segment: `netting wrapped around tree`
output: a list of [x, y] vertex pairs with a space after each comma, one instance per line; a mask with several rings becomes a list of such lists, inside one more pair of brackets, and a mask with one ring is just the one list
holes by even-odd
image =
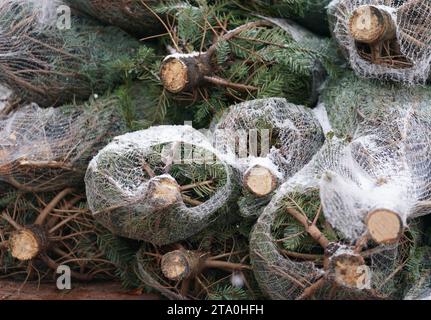
[[406, 0], [333, 0], [329, 7], [329, 12], [332, 30], [334, 35], [344, 52], [355, 72], [364, 77], [395, 80], [405, 83], [424, 83], [430, 75], [431, 55], [431, 30], [429, 26], [431, 22], [431, 6], [428, 1]]
[[275, 16], [292, 19], [316, 33], [323, 35], [329, 35], [329, 30], [326, 11], [327, 6], [332, 0], [297, 0], [291, 1], [275, 0], [246, 0], [241, 2], [241, 6], [249, 7], [261, 14], [267, 14], [271, 16]]
[[165, 4], [173, 5], [176, 1], [179, 5], [186, 5], [184, 1], [142, 0], [65, 0], [63, 1], [79, 13], [84, 13], [107, 24], [116, 26], [138, 36], [153, 35], [158, 34], [163, 32], [163, 25], [159, 19], [165, 18], [159, 13], [157, 9]]
[[416, 249], [414, 253], [417, 259], [418, 263], [409, 268], [413, 270], [409, 273], [413, 275], [413, 276], [410, 282], [410, 287], [406, 294], [404, 298], [406, 300], [431, 300], [431, 251], [429, 247], [425, 246], [421, 246]]
[[294, 174], [305, 165], [322, 146], [324, 139], [324, 135], [319, 123], [310, 110], [304, 107], [288, 103], [284, 98], [269, 98], [268, 99], [254, 100], [232, 106], [221, 119], [215, 129], [215, 137], [218, 148], [230, 159], [230, 165], [236, 168], [240, 180], [243, 185], [243, 196], [240, 202], [240, 211], [246, 216], [254, 216], [259, 214], [261, 208], [268, 203], [276, 188], [289, 177]]
[[23, 191], [37, 192], [58, 190], [66, 187], [82, 184], [88, 163], [95, 154], [99, 150], [116, 135], [125, 132], [126, 126], [119, 111], [117, 98], [110, 97], [94, 100], [90, 104], [80, 106], [68, 105], [57, 108], [49, 108], [43, 109], [34, 104], [22, 107], [8, 116], [0, 117], [0, 181], [6, 182]]
[[[319, 188], [321, 174], [331, 166], [343, 171], [343, 166], [338, 160], [346, 147], [346, 143], [335, 138], [328, 141], [309, 166], [305, 168], [283, 185], [260, 217], [251, 235], [250, 250], [253, 268], [256, 277], [262, 289], [271, 299], [353, 299], [392, 298], [397, 296], [399, 288], [397, 277], [408, 257], [409, 245], [412, 241], [407, 234], [402, 234], [395, 244], [375, 244], [366, 237], [354, 242], [332, 225], [328, 219], [324, 204], [319, 201], [319, 193], [325, 190], [323, 186]], [[356, 217], [350, 217], [348, 211], [344, 216], [339, 218], [345, 225], [356, 222]]]
[[[178, 8], [174, 11], [179, 27], [171, 30], [172, 39], [165, 37], [171, 49], [171, 53], [164, 58], [160, 66], [152, 73], [138, 65], [129, 68], [150, 79], [154, 77], [154, 72], [158, 74], [163, 85], [163, 102], [178, 109], [177, 115], [182, 116], [187, 112], [188, 119], [193, 118], [194, 125], [205, 128], [211, 118], [220, 116], [230, 105], [248, 100], [275, 97], [284, 97], [290, 102], [301, 105], [312, 106], [316, 104], [320, 88], [327, 74], [335, 69], [331, 53], [333, 49], [328, 39], [319, 37], [294, 22], [281, 19], [263, 18], [257, 19], [245, 14], [235, 15], [228, 2], [217, 5], [199, 6]], [[226, 26], [221, 27], [219, 21], [226, 21]], [[221, 34], [216, 33], [219, 28], [223, 30]], [[178, 123], [184, 123], [179, 116]]]
[[116, 27], [101, 27], [88, 20], [72, 17], [71, 28], [58, 28], [56, 23], [39, 19], [46, 8], [27, 1], [4, 0], [0, 4], [0, 82], [14, 90], [17, 95], [29, 102], [36, 102], [42, 107], [46, 107], [68, 103], [74, 100], [87, 100], [92, 93], [101, 94], [121, 79], [121, 74], [113, 67], [113, 63], [120, 58], [134, 55], [140, 43]]
[[160, 247], [145, 243], [137, 254], [137, 263], [136, 272], [140, 280], [147, 286], [161, 293], [169, 299], [220, 299], [224, 300], [253, 299], [261, 295], [249, 264], [248, 251], [248, 235], [239, 234], [235, 224], [230, 225], [223, 219], [205, 230], [183, 242]]
[[216, 219], [221, 208], [229, 202], [234, 192], [232, 170], [221, 158], [208, 139], [201, 133], [188, 126], [156, 126], [149, 129], [120, 136], [100, 151], [90, 164], [85, 178], [89, 205], [96, 219], [116, 234], [129, 238], [143, 240], [159, 245], [167, 244], [190, 237], [203, 229]]
[[[275, 196], [259, 220], [251, 238], [251, 250], [257, 277], [270, 296], [279, 298], [306, 297], [324, 287], [325, 281], [314, 265], [307, 262], [293, 263], [291, 258], [287, 259], [280, 254], [273, 231], [274, 226], [278, 226], [276, 218], [279, 211], [285, 212], [286, 206], [282, 203], [287, 199], [296, 210], [288, 210], [289, 215], [302, 222], [310, 236], [323, 247], [330, 247], [327, 241], [323, 241], [316, 229], [309, 226], [312, 221], [319, 221], [310, 216], [304, 221], [302, 202], [304, 194], [311, 190], [320, 196], [321, 208], [326, 221], [338, 232], [342, 234], [342, 239], [345, 244], [355, 246], [354, 256], [372, 243], [377, 244], [386, 249], [372, 260], [370, 265], [371, 275], [384, 274], [383, 278], [371, 279], [372, 295], [392, 297], [396, 292], [391, 281], [380, 282], [399, 270], [405, 256], [402, 244], [409, 219], [429, 213], [430, 182], [428, 154], [431, 144], [429, 140], [430, 135], [429, 110], [430, 93], [428, 88], [408, 88], [379, 86], [380, 93], [373, 96], [373, 101], [362, 100], [356, 109], [358, 116], [357, 127], [351, 143], [329, 139], [321, 150], [301, 171], [282, 186], [280, 194]], [[291, 235], [298, 234], [298, 229], [292, 231], [279, 237], [284, 244], [288, 239], [287, 248], [293, 243]], [[299, 255], [295, 252], [288, 257], [311, 258], [307, 255]], [[303, 277], [305, 281], [292, 285], [292, 279], [297, 279]], [[293, 292], [283, 293], [282, 288], [290, 285]], [[291, 195], [299, 192], [301, 196], [299, 200]], [[382, 289], [388, 285], [388, 289]]]
[[14, 198], [4, 209], [0, 215], [0, 277], [4, 279], [27, 282], [32, 281], [37, 282], [48, 281], [58, 276], [57, 267], [65, 265], [69, 267], [73, 281], [111, 280], [116, 279], [116, 265], [109, 260], [99, 247], [98, 238], [107, 233], [106, 229], [95, 223], [90, 211], [86, 208], [83, 195], [71, 189], [67, 188], [56, 194], [40, 193], [36, 195], [32, 194], [15, 194]]
[[[395, 212], [405, 226], [407, 219], [430, 213], [427, 203], [430, 196], [430, 181], [429, 168], [431, 164], [426, 156], [429, 152], [430, 117], [429, 110], [431, 91], [425, 87], [408, 88], [375, 83], [358, 79], [348, 74], [341, 81], [337, 81], [324, 92], [324, 99], [334, 131], [345, 136], [350, 136], [353, 140], [342, 160], [347, 169], [330, 168], [322, 183], [323, 201], [329, 220], [334, 223], [343, 223], [342, 213], [347, 212], [352, 216], [357, 215], [356, 221], [362, 221], [365, 216], [373, 210], [385, 208]], [[353, 239], [363, 233], [364, 222], [350, 224], [355, 227], [349, 232]]]

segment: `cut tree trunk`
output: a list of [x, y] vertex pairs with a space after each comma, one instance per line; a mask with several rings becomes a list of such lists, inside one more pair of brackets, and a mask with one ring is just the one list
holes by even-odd
[[246, 188], [253, 194], [258, 197], [263, 197], [268, 195], [272, 193], [276, 189], [277, 185], [277, 177], [268, 169], [260, 165], [256, 165], [246, 172], [243, 183]]
[[10, 240], [10, 247], [12, 256], [21, 261], [26, 261], [30, 260], [34, 258], [44, 251], [47, 247], [49, 243], [47, 234], [42, 227], [36, 226], [32, 226], [30, 227], [24, 228], [18, 231], [13, 234]]
[[370, 236], [372, 240], [379, 244], [389, 244], [396, 243], [399, 239], [403, 233], [403, 223], [399, 215], [395, 212], [384, 209], [379, 209], [369, 213], [366, 219], [366, 223], [368, 230]]
[[355, 10], [349, 22], [349, 27], [351, 35], [357, 41], [369, 44], [380, 42], [387, 40], [396, 39], [396, 27], [389, 13], [386, 11], [370, 5], [364, 5]]

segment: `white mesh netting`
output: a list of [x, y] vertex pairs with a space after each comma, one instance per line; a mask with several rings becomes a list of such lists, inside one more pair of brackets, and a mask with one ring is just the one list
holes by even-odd
[[7, 182], [22, 190], [34, 192], [52, 191], [82, 183], [88, 163], [97, 151], [103, 147], [112, 137], [125, 131], [125, 124], [118, 112], [118, 103], [116, 99], [101, 99], [88, 106], [78, 106], [72, 105], [54, 109], [54, 108], [43, 109], [34, 104], [22, 107], [8, 116], [0, 117], [0, 180]]
[[128, 134], [118, 137], [98, 154], [89, 165], [85, 180], [89, 205], [96, 218], [114, 233], [130, 238], [144, 240], [159, 245], [166, 244], [185, 239], [199, 232], [217, 218], [217, 212], [229, 201], [233, 193], [232, 173], [230, 167], [223, 161], [208, 139], [201, 133], [188, 126], [157, 126], [146, 130]]
[[[327, 219], [349, 237], [355, 239], [364, 232], [364, 217], [368, 211], [385, 208], [396, 212], [404, 223], [410, 218], [429, 213], [430, 184], [431, 180], [429, 172], [431, 163], [427, 155], [430, 151], [430, 115], [431, 91], [427, 88], [407, 88], [378, 85], [370, 92], [361, 81], [353, 83], [359, 87], [337, 101], [336, 105], [350, 99], [347, 105], [357, 106], [347, 113], [355, 114], [356, 131], [354, 131], [352, 143], [344, 150], [340, 160], [330, 163], [331, 167], [326, 167], [324, 177], [321, 182], [321, 196]], [[333, 116], [338, 109], [329, 110], [329, 114]], [[336, 124], [339, 128], [345, 124]]]
[[30, 2], [38, 11], [38, 18], [42, 26], [43, 25], [53, 25], [57, 22], [58, 14], [57, 9], [64, 3], [60, 0], [31, 0], [27, 1]]
[[[320, 125], [310, 109], [289, 103], [284, 98], [269, 98], [245, 102], [232, 106], [221, 119], [215, 129], [215, 138], [218, 149], [223, 153], [230, 165], [237, 169], [241, 182], [251, 169], [258, 166], [268, 169], [280, 184], [295, 173], [307, 163], [323, 144], [324, 136]], [[256, 214], [256, 209], [268, 202], [270, 198], [262, 199], [252, 196], [252, 200], [241, 203], [241, 210], [245, 215]]]
[[[312, 298], [329, 299], [349, 299], [382, 298], [392, 297], [397, 289], [396, 275], [397, 268], [406, 258], [406, 242], [404, 237], [395, 245], [382, 245], [375, 247], [362, 248], [351, 245], [349, 240], [341, 233], [336, 232], [327, 224], [328, 220], [319, 218], [320, 205], [316, 200], [319, 196], [319, 183], [321, 174], [329, 168], [336, 168], [341, 172], [350, 172], [346, 165], [340, 162], [340, 157], [346, 149], [347, 143], [338, 139], [334, 138], [327, 140], [324, 146], [308, 165], [285, 183], [281, 187], [259, 219], [252, 232], [250, 242], [250, 251], [254, 272], [261, 288], [271, 299], [308, 299]], [[299, 212], [299, 216], [305, 215], [309, 226], [313, 222], [331, 242], [324, 246], [311, 238], [311, 246], [304, 238], [304, 228], [300, 228], [292, 234], [287, 232], [292, 226], [292, 220], [280, 219], [284, 216], [289, 216], [287, 209], [293, 209]], [[365, 271], [363, 278], [357, 279], [353, 276], [354, 283], [342, 284], [334, 280], [337, 275], [336, 268], [331, 267], [331, 261], [336, 261], [342, 255], [362, 260], [361, 265]], [[348, 224], [355, 223], [357, 218], [346, 213], [343, 217], [343, 231], [350, 231]], [[295, 244], [295, 249], [286, 250], [286, 241], [299, 234], [299, 244]], [[284, 225], [287, 231], [277, 236], [275, 229], [279, 229]], [[306, 209], [311, 204], [315, 204], [314, 209]], [[328, 217], [327, 213], [323, 207], [324, 216]], [[334, 284], [339, 289], [334, 291]], [[288, 243], [289, 249], [292, 244]]]
[[34, 102], [43, 107], [57, 106], [77, 100], [87, 100], [93, 92], [102, 94], [121, 79], [121, 75], [114, 67], [114, 62], [121, 58], [135, 53], [139, 45], [138, 41], [117, 28], [100, 26], [89, 20], [71, 17], [71, 25], [63, 28], [57, 27], [56, 10], [56, 2], [13, 0], [1, 0], [0, 5], [0, 82], [13, 90], [16, 95], [30, 103]]
[[[431, 30], [429, 26], [431, 22], [431, 5], [429, 1], [413, 0], [333, 0], [329, 6], [329, 16], [332, 24], [331, 28], [336, 39], [342, 48], [355, 72], [362, 76], [383, 79], [389, 79], [409, 83], [424, 83], [430, 75], [431, 53]], [[378, 32], [378, 36], [372, 39], [372, 37]]]
[[[270, 98], [250, 101], [232, 106], [220, 120], [215, 129], [215, 136], [217, 147], [226, 157], [232, 161], [231, 165], [243, 173], [258, 162], [257, 158], [266, 158], [267, 162], [262, 159], [262, 165], [268, 165], [280, 179], [284, 179], [294, 174], [307, 163], [323, 144], [324, 136], [320, 125], [310, 109], [289, 103], [284, 98]], [[251, 137], [256, 134], [257, 138]]]
[[[349, 111], [350, 116], [355, 115], [356, 128], [351, 141], [328, 137], [323, 147], [307, 165], [283, 185], [260, 217], [251, 237], [251, 253], [256, 276], [263, 289], [273, 298], [297, 298], [309, 294], [308, 286], [314, 288], [314, 297], [332, 297], [324, 284], [329, 281], [321, 280], [323, 270], [326, 280], [329, 269], [316, 267], [319, 263], [299, 261], [279, 248], [279, 243], [274, 234], [279, 215], [285, 213], [287, 208], [293, 207], [300, 211], [304, 209], [304, 197], [311, 192], [318, 192], [321, 202], [321, 208], [326, 221], [341, 235], [343, 243], [357, 246], [364, 238], [368, 239], [368, 227], [366, 220], [368, 214], [378, 209], [388, 210], [397, 214], [406, 226], [408, 219], [429, 213], [430, 186], [431, 178], [429, 173], [431, 164], [429, 159], [431, 130], [429, 105], [431, 100], [430, 90], [426, 88], [409, 88], [379, 85], [372, 92], [361, 87], [350, 94], [351, 103], [357, 103], [356, 107]], [[377, 254], [364, 254], [367, 250], [360, 253], [370, 269], [371, 274], [369, 294], [374, 297], [393, 297], [396, 293], [396, 274], [406, 259], [405, 235], [402, 235], [394, 245], [382, 245], [371, 251]], [[313, 287], [315, 283], [319, 283], [318, 290]]]

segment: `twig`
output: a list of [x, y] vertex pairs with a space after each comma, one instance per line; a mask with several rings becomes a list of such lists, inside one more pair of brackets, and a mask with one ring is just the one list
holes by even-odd
[[303, 293], [295, 300], [304, 300], [309, 298], [313, 296], [317, 291], [318, 290], [323, 287], [326, 281], [325, 278], [322, 277], [310, 286], [305, 289], [304, 289]]
[[302, 224], [308, 234], [325, 249], [328, 246], [330, 242], [320, 230], [314, 225], [309, 221], [307, 217], [296, 210], [292, 208], [287, 208], [286, 211], [294, 218], [300, 223]]
[[234, 83], [222, 78], [215, 76], [204, 76], [204, 80], [207, 82], [211, 83], [218, 86], [222, 86], [234, 89], [240, 91], [247, 91], [245, 92], [253, 91], [257, 91], [258, 89], [259, 88], [250, 85], [246, 85], [238, 83]]
[[37, 225], [42, 225], [48, 216], [51, 212], [58, 204], [63, 198], [74, 191], [72, 188], [67, 188], [63, 190], [63, 191], [56, 195], [56, 196], [44, 209], [37, 218], [34, 224]]

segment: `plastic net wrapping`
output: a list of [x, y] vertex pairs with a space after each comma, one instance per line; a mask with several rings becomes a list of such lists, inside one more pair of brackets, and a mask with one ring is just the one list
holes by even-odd
[[[281, 98], [271, 98], [251, 101], [232, 106], [220, 120], [215, 129], [215, 137], [218, 148], [229, 159], [229, 163], [238, 172], [239, 180], [247, 184], [244, 180], [249, 175], [250, 171], [258, 167], [268, 170], [276, 182], [275, 186], [283, 182], [304, 166], [322, 146], [324, 139], [324, 135], [318, 122], [311, 111], [305, 107], [292, 104]], [[240, 209], [245, 216], [258, 214], [258, 209], [270, 201], [273, 191], [263, 197], [249, 192], [244, 187], [244, 197], [241, 201]], [[263, 183], [261, 178], [259, 183]]]
[[424, 83], [430, 75], [431, 51], [431, 30], [428, 26], [431, 22], [431, 6], [428, 1], [406, 0], [334, 0], [329, 7], [329, 12], [333, 34], [342, 48], [355, 72], [364, 77], [394, 80], [406, 83]]
[[[347, 214], [355, 220], [349, 222], [352, 228], [349, 232], [342, 230], [352, 238], [358, 237], [364, 230], [363, 218], [369, 211], [385, 208], [395, 212], [399, 215], [404, 224], [411, 218], [429, 213], [428, 200], [430, 196], [430, 181], [429, 168], [430, 164], [428, 160], [430, 128], [429, 106], [431, 99], [431, 91], [426, 87], [406, 88], [373, 83], [368, 84], [364, 81], [348, 76], [340, 81], [339, 96], [335, 94], [335, 86], [324, 94], [330, 102], [326, 104], [334, 131], [353, 138], [353, 142], [346, 149], [337, 164], [328, 169], [322, 182], [322, 200], [328, 220], [339, 228], [346, 222], [342, 215]], [[335, 116], [341, 111], [341, 105], [347, 110], [341, 114], [341, 120]]]
[[0, 86], [0, 114], [3, 114], [5, 111], [8, 105], [8, 100], [12, 94], [10, 90], [5, 87], [1, 85]]
[[329, 30], [327, 21], [326, 8], [331, 0], [311, 0], [313, 1], [306, 0], [284, 1], [260, 0], [244, 0], [246, 1], [241, 1], [243, 6], [249, 6], [257, 12], [261, 13], [264, 12], [271, 16], [279, 16], [277, 17], [292, 19], [304, 26], [315, 33], [325, 35], [329, 34]]
[[332, 131], [336, 136], [343, 137], [353, 137], [354, 134], [360, 120], [360, 116], [358, 110], [362, 108], [377, 109], [380, 102], [388, 103], [390, 99], [381, 98], [382, 93], [387, 92], [389, 88], [374, 81], [369, 81], [359, 78], [352, 72], [346, 72], [340, 77], [330, 78], [324, 86], [320, 99], [321, 105], [319, 109], [322, 114], [318, 119], [324, 118], [327, 123], [326, 130]]
[[262, 296], [249, 264], [249, 234], [251, 223], [247, 223], [247, 227], [243, 226], [244, 219], [227, 211], [212, 225], [184, 241], [164, 246], [155, 246], [145, 242], [136, 255], [137, 259], [136, 273], [143, 284], [161, 293], [169, 299], [187, 299], [234, 300], [255, 299]]
[[[368, 246], [362, 249], [331, 224], [324, 206], [319, 200], [319, 187], [321, 174], [331, 168], [337, 167], [339, 171], [349, 171], [339, 163], [340, 155], [346, 150], [347, 142], [334, 138], [328, 140], [325, 145], [307, 166], [281, 186], [279, 190], [258, 220], [250, 238], [250, 250], [253, 268], [256, 277], [262, 289], [271, 299], [360, 299], [393, 297], [397, 290], [397, 281], [395, 275], [399, 272], [397, 268], [405, 261], [407, 254], [406, 241], [403, 237], [398, 243], [391, 245]], [[308, 225], [314, 224], [329, 241], [324, 246], [308, 236], [304, 236], [304, 227], [294, 222], [288, 214], [288, 209], [307, 217]], [[342, 266], [344, 257], [359, 261], [354, 270], [356, 276], [360, 269], [364, 276], [336, 280], [341, 271], [336, 268], [338, 261]], [[342, 217], [343, 231], [348, 230], [347, 224], [356, 223], [357, 217], [351, 216], [347, 212]], [[320, 187], [320, 193], [325, 190]], [[323, 215], [318, 213], [323, 209]], [[334, 290], [334, 285], [339, 288]]]
[[[36, 194], [15, 195], [8, 205], [3, 208], [0, 223], [0, 278], [19, 281], [51, 281], [57, 273], [57, 266], [64, 265], [70, 266], [72, 279], [78, 281], [111, 280], [116, 278], [115, 265], [111, 263], [100, 249], [98, 243], [98, 238], [107, 233], [106, 229], [96, 224], [91, 213], [82, 201], [83, 195], [70, 193], [54, 206], [55, 213], [51, 212], [42, 226], [36, 226], [35, 222], [45, 208], [46, 204], [51, 202], [57, 195], [49, 193], [40, 193]], [[24, 230], [37, 231], [39, 236], [43, 232], [44, 245], [39, 242], [39, 254], [28, 260], [18, 260], [12, 238]], [[29, 247], [22, 247], [18, 254], [33, 248]], [[20, 229], [15, 228], [18, 224]]]
[[[56, 24], [58, 17], [58, 10], [63, 3], [62, 0], [27, 0], [37, 11], [37, 17], [41, 25], [52, 25]], [[18, 0], [14, 2], [19, 2]]]
[[[153, 35], [163, 31], [163, 27], [156, 15], [157, 7], [167, 3], [172, 7], [176, 1], [150, 0], [69, 0], [63, 2], [69, 5], [78, 12], [87, 14], [105, 23], [119, 27], [133, 34], [140, 36], [149, 35]], [[177, 0], [178, 4], [186, 4]]]
[[231, 169], [221, 158], [208, 139], [201, 133], [188, 126], [157, 126], [146, 130], [127, 134], [117, 138], [100, 152], [90, 163], [86, 176], [86, 186], [89, 205], [96, 219], [116, 234], [133, 239], [140, 239], [159, 245], [166, 244], [185, 239], [200, 231], [217, 218], [217, 211], [227, 204], [233, 194], [234, 187]]
[[417, 273], [415, 278], [413, 279], [412, 284], [404, 297], [405, 300], [431, 300], [431, 250], [427, 247], [418, 247], [416, 250], [415, 255], [419, 257], [419, 267], [413, 274]]
[[122, 31], [114, 27], [100, 27], [87, 20], [72, 18], [71, 28], [58, 28], [56, 24], [41, 19], [45, 8], [39, 4], [35, 5], [31, 2], [19, 0], [17, 1], [5, 0], [0, 3], [0, 82], [11, 88], [19, 96], [29, 102], [34, 102], [44, 107], [69, 103], [74, 99], [85, 100], [93, 93], [102, 93], [119, 80], [121, 75], [113, 66], [114, 62], [122, 57], [133, 55], [140, 43]]
[[88, 164], [91, 159], [113, 136], [125, 132], [126, 128], [122, 117], [118, 112], [118, 101], [112, 97], [93, 101], [90, 105], [80, 106], [70, 105], [57, 108], [51, 108], [43, 109], [34, 104], [22, 107], [10, 115], [0, 118], [0, 181], [7, 182], [22, 190], [31, 192], [54, 191], [65, 187], [81, 184]]

